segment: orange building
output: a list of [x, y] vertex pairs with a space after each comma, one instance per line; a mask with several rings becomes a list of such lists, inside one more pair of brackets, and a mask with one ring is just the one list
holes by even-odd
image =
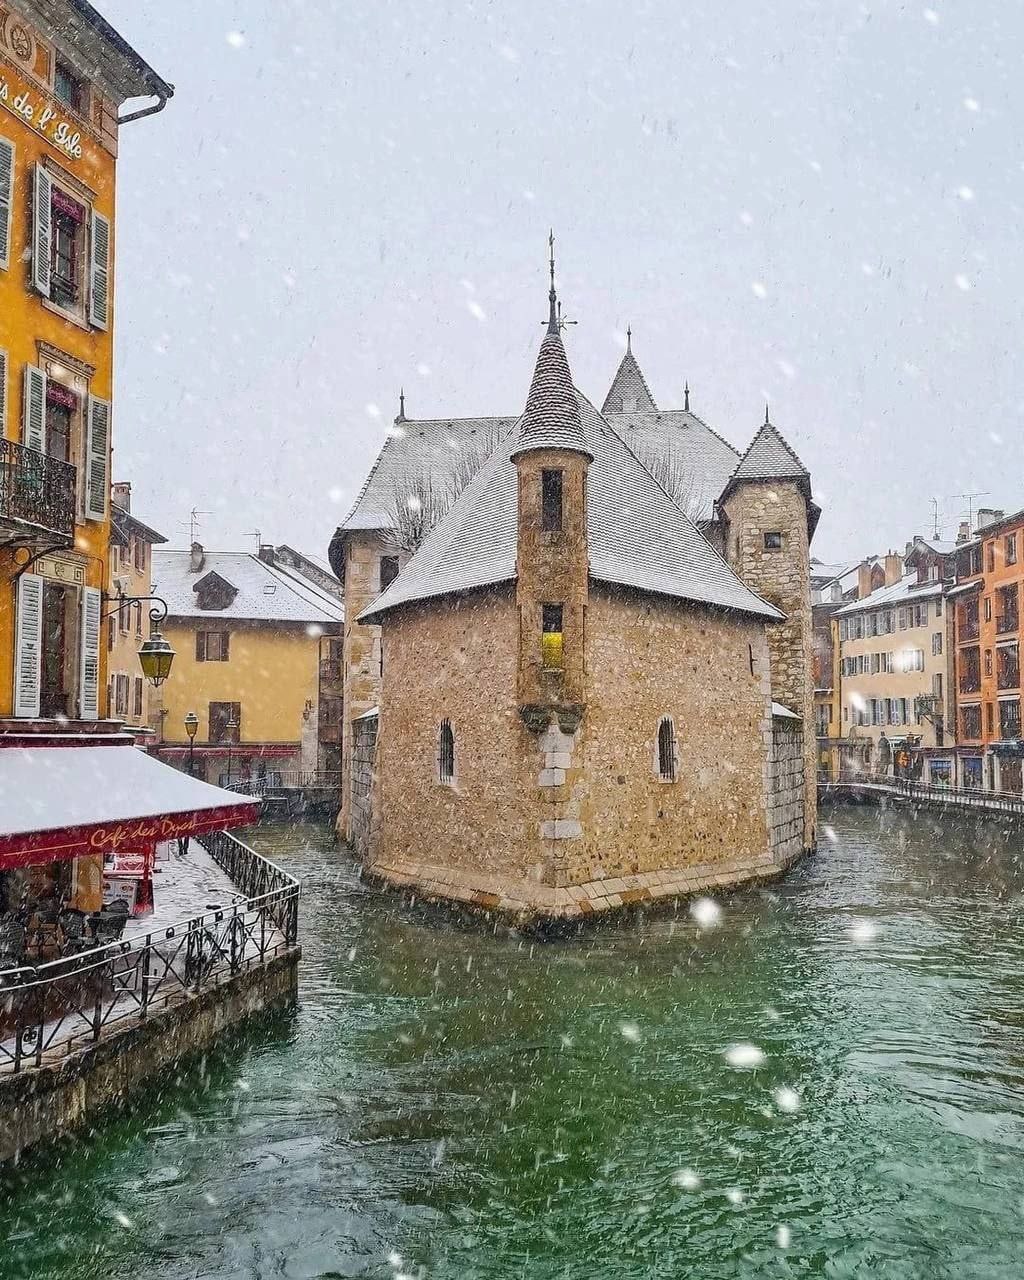
[[1021, 689], [1020, 666], [1021, 639], [1021, 597], [1024, 581], [1024, 510], [1007, 517], [1000, 512], [979, 512], [982, 523], [974, 537], [960, 541], [957, 559], [957, 585], [950, 594], [955, 602], [955, 688], [957, 704], [958, 775], [961, 786], [1022, 794]]
[[[111, 534], [110, 484], [113, 378], [115, 172], [119, 129], [125, 122], [159, 110], [174, 91], [85, 0], [0, 0], [0, 730], [1, 734], [104, 733], [107, 650], [101, 642]], [[95, 859], [81, 859], [70, 891], [84, 902], [94, 902], [99, 891]], [[125, 101], [142, 96], [156, 101], [122, 114]]]

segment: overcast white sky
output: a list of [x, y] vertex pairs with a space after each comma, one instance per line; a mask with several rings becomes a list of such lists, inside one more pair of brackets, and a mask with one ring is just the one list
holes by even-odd
[[520, 412], [546, 308], [545, 239], [555, 226], [572, 365], [577, 384], [600, 404], [632, 323], [635, 351], [661, 407], [678, 407], [688, 377], [692, 408], [740, 449], [751, 439], [769, 396], [774, 420], [809, 468], [824, 513], [813, 550], [824, 560], [882, 550], [930, 527], [932, 495], [949, 536], [972, 490], [988, 491], [981, 504], [1023, 507], [1020, 214], [1024, 191], [1024, 13], [997, 0], [935, 6], [767, 0], [440, 3], [387, 0], [96, 0], [105, 15], [178, 90], [163, 114], [123, 129], [120, 161], [115, 478], [133, 480], [136, 512], [184, 546], [191, 506], [207, 511], [200, 536], [211, 547], [253, 548], [252, 529], [321, 556], [380, 445], [404, 382], [411, 417]]

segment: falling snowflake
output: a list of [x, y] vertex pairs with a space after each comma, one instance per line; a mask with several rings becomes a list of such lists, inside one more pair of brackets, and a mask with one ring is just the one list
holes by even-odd
[[762, 282], [754, 281], [751, 285], [751, 289], [756, 297], [763, 300], [767, 297], [768, 290]]
[[620, 1025], [619, 1031], [623, 1038], [632, 1043], [638, 1042], [641, 1037], [641, 1032], [638, 1024], [631, 1022], [625, 1022]]
[[742, 1204], [744, 1200], [744, 1193], [740, 1188], [734, 1187], [726, 1190], [726, 1197], [732, 1205], [737, 1206]]
[[237, 31], [231, 31], [226, 34], [226, 42], [233, 48], [238, 49], [244, 46], [246, 39], [244, 33]]
[[980, 104], [978, 100], [969, 96], [963, 99], [963, 105], [965, 109], [973, 113], [980, 111]]
[[673, 1185], [682, 1190], [689, 1191], [695, 1191], [700, 1188], [702, 1181], [701, 1177], [694, 1171], [688, 1168], [681, 1168], [672, 1175], [672, 1181]]
[[802, 1101], [799, 1092], [787, 1086], [780, 1086], [774, 1092], [774, 1100], [779, 1110], [786, 1113], [794, 1113], [799, 1110]]
[[791, 1242], [791, 1230], [787, 1225], [783, 1224], [777, 1228], [776, 1235], [776, 1242], [779, 1248], [784, 1249], [789, 1249]]
[[485, 322], [487, 318], [486, 311], [473, 299], [467, 300], [467, 308], [472, 316], [481, 322]]
[[722, 908], [714, 899], [703, 897], [695, 900], [690, 904], [690, 914], [702, 929], [710, 929], [718, 926], [722, 919]]
[[958, 188], [957, 193], [959, 198], [967, 202], [973, 201], [975, 197], [975, 193], [971, 187], [963, 185]]
[[730, 1067], [740, 1070], [749, 1070], [758, 1068], [765, 1062], [766, 1058], [764, 1051], [754, 1044], [747, 1042], [740, 1042], [729, 1045], [724, 1052], [725, 1060]]
[[965, 292], [970, 290], [972, 286], [971, 282], [965, 274], [959, 273], [953, 278], [956, 285], [960, 290]]
[[878, 931], [877, 926], [873, 921], [865, 919], [856, 921], [849, 930], [849, 936], [855, 943], [868, 943], [875, 939]]

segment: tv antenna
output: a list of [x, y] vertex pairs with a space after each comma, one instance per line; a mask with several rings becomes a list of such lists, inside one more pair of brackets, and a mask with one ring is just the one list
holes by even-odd
[[261, 531], [258, 527], [253, 530], [248, 532], [243, 536], [250, 536], [255, 538], [256, 542], [256, 554], [258, 555], [262, 544], [261, 539]]
[[212, 513], [208, 511], [200, 511], [193, 507], [190, 512], [189, 521], [189, 535], [190, 545], [196, 542], [200, 524], [200, 517]]
[[989, 491], [977, 491], [953, 495], [954, 498], [968, 501], [968, 520], [970, 532], [974, 533], [974, 499], [985, 496], [989, 496]]

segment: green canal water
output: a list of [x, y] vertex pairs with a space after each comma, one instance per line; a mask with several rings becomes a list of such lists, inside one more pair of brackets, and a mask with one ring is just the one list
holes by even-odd
[[[865, 1277], [992, 1278], [1024, 1276], [1024, 871], [1020, 839], [997, 826], [842, 808], [824, 816], [823, 849], [772, 890], [725, 898], [720, 926], [701, 932], [687, 911], [604, 923], [572, 941], [538, 943], [459, 922], [362, 887], [355, 867], [316, 826], [263, 827], [253, 841], [304, 879], [301, 1006], [262, 1022], [81, 1141], [63, 1143], [32, 1158], [0, 1187], [0, 1276], [46, 1280], [367, 1277]], [[758, 1046], [765, 1058], [755, 1070], [732, 1067], [725, 1054], [735, 1044]]]

